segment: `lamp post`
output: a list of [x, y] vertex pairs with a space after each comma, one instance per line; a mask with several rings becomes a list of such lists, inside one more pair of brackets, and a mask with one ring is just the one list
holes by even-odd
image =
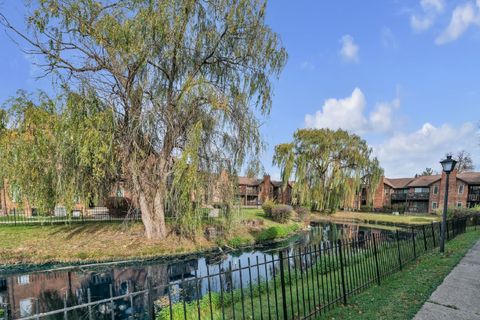
[[446, 224], [448, 204], [449, 179], [449, 175], [454, 169], [457, 162], [450, 155], [445, 159], [440, 162], [446, 175], [445, 193], [444, 200], [444, 204], [442, 220], [441, 229], [440, 248], [440, 252], [444, 253], [445, 247], [445, 236]]

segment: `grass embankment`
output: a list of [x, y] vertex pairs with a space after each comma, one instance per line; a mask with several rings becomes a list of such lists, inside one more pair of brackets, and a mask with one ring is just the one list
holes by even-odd
[[[300, 227], [298, 223], [291, 221], [285, 224], [280, 224], [265, 218], [261, 209], [245, 209], [236, 216], [233, 226], [230, 231], [221, 238], [214, 241], [208, 241], [201, 231], [194, 241], [179, 237], [171, 233], [166, 240], [149, 240], [144, 237], [143, 227], [142, 223], [92, 222], [80, 224], [73, 223], [69, 225], [60, 224], [48, 225], [14, 226], [0, 225], [0, 265], [11, 264], [27, 264], [50, 263], [116, 261], [137, 258], [145, 259], [168, 255], [183, 254], [206, 250], [225, 245], [232, 247], [237, 247], [286, 237], [297, 231]], [[257, 224], [253, 226], [244, 221], [257, 220]]]
[[372, 287], [356, 296], [349, 298], [348, 305], [338, 307], [321, 318], [336, 319], [411, 319], [438, 286], [472, 246], [480, 237], [480, 231], [469, 231], [446, 243], [446, 255], [439, 254], [438, 249], [421, 257], [414, 263], [406, 267], [402, 272], [396, 273], [387, 279], [379, 286]]
[[342, 211], [326, 216], [319, 216], [320, 220], [337, 221], [351, 221], [367, 223], [384, 223], [403, 224], [416, 225], [440, 221], [441, 217], [433, 215], [404, 215], [382, 214], [373, 213], [355, 212]]

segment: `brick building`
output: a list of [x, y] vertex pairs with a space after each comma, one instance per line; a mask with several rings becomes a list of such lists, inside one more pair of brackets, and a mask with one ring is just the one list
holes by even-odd
[[[441, 175], [420, 176], [409, 178], [402, 178], [392, 179], [383, 177], [377, 189], [373, 198], [373, 208], [378, 211], [386, 209], [418, 213], [433, 213], [443, 209], [445, 190], [446, 176], [443, 172]], [[450, 174], [449, 187], [449, 195], [448, 206], [452, 208], [465, 208], [480, 205], [480, 172], [467, 172], [459, 173], [455, 170]], [[368, 190], [362, 190], [362, 194], [368, 192]]]
[[258, 206], [268, 199], [272, 200], [278, 203], [291, 204], [293, 183], [289, 181], [284, 191], [282, 188], [282, 182], [272, 180], [269, 175], [264, 175], [263, 179], [243, 177], [238, 178], [237, 198], [242, 206]]

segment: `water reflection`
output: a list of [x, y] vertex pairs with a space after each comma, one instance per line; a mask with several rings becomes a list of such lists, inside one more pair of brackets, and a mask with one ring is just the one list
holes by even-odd
[[[118, 296], [145, 289], [147, 285], [147, 277], [152, 279], [154, 286], [170, 284], [170, 293], [165, 285], [158, 289], [154, 298], [160, 306], [167, 305], [170, 300], [174, 302], [181, 301], [189, 302], [201, 297], [210, 290], [227, 292], [264, 279], [270, 279], [278, 273], [276, 261], [279, 246], [286, 247], [290, 254], [294, 254], [295, 250], [310, 244], [323, 244], [323, 250], [328, 249], [339, 237], [362, 239], [369, 234], [384, 234], [388, 236], [390, 232], [385, 230], [373, 229], [352, 224], [321, 224], [313, 227], [307, 232], [275, 247], [238, 252], [231, 254], [222, 253], [201, 258], [171, 263], [148, 263], [131, 266], [116, 266], [95, 268], [79, 267], [74, 269], [21, 273], [0, 277], [0, 304], [8, 304], [8, 315], [13, 318], [29, 316], [38, 312], [44, 312], [78, 304], [106, 299], [112, 296]], [[145, 309], [146, 301], [141, 297], [119, 300], [112, 304], [105, 304], [95, 311], [99, 313], [95, 320], [111, 315], [112, 307], [116, 319], [140, 318]], [[309, 266], [311, 259], [306, 255], [301, 259], [292, 259], [291, 265]], [[69, 314], [69, 319], [76, 319], [75, 315]], [[250, 265], [257, 265], [253, 268], [243, 268]]]

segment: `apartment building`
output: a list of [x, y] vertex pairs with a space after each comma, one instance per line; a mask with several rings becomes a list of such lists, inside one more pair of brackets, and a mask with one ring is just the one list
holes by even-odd
[[[437, 175], [421, 176], [409, 178], [399, 178], [393, 179], [384, 177], [377, 188], [373, 200], [373, 208], [379, 211], [386, 209], [417, 213], [433, 213], [443, 209], [445, 192], [446, 177], [445, 173]], [[465, 172], [459, 173], [455, 170], [450, 174], [448, 207], [453, 208], [466, 208], [480, 205], [480, 172]], [[364, 193], [369, 191], [367, 190], [361, 192]]]
[[269, 175], [264, 175], [263, 179], [244, 177], [239, 177], [238, 179], [237, 198], [242, 206], [258, 206], [268, 199], [272, 200], [278, 203], [290, 204], [292, 199], [292, 193], [293, 183], [289, 181], [284, 191], [283, 189], [281, 181], [275, 181], [271, 179]]

